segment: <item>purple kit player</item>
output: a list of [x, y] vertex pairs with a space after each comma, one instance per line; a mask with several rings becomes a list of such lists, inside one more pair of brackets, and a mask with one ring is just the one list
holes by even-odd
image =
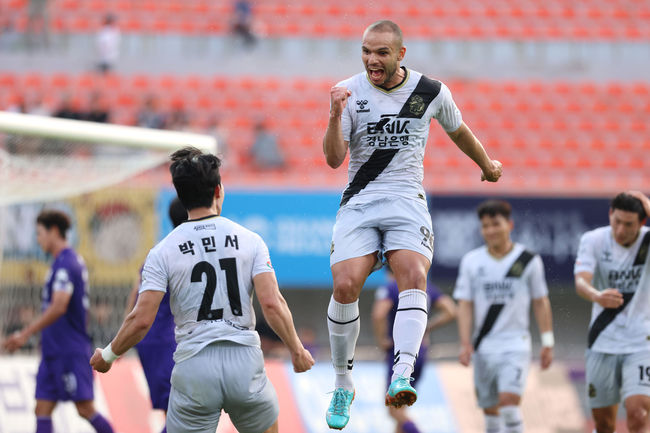
[[35, 412], [37, 419], [36, 433], [51, 433], [53, 429], [51, 416], [58, 401], [74, 401], [79, 415], [88, 420], [98, 433], [112, 433], [113, 429], [106, 419], [95, 410], [93, 399], [93, 374], [89, 362], [91, 351], [90, 339], [87, 333], [88, 287], [88, 273], [83, 260], [68, 244], [66, 234], [70, 226], [70, 218], [64, 213], [57, 210], [44, 210], [37, 216], [37, 241], [44, 252], [54, 257], [54, 261], [46, 279], [42, 294], [42, 313], [35, 321], [6, 340], [4, 344], [5, 349], [12, 352], [22, 347], [33, 334], [42, 331], [42, 357], [36, 378], [36, 405]]
[[[399, 292], [397, 283], [389, 267], [386, 267], [387, 275], [389, 280], [388, 284], [379, 288], [376, 292], [372, 313], [373, 329], [377, 341], [380, 348], [386, 351], [387, 375], [387, 383], [390, 384], [394, 360], [400, 355], [394, 353], [392, 329], [399, 302]], [[428, 320], [423, 341], [416, 360], [412, 377], [414, 386], [418, 380], [426, 361], [428, 334], [433, 330], [453, 320], [456, 315], [456, 307], [452, 298], [444, 294], [433, 284], [427, 283], [426, 291], [428, 300], [427, 311], [431, 311], [431, 306], [440, 311]], [[389, 413], [396, 422], [396, 433], [420, 433], [414, 422], [408, 416], [406, 407], [397, 408], [389, 404]]]
[[[175, 326], [174, 320], [170, 307], [169, 292], [166, 292], [162, 299], [154, 322], [147, 334], [136, 346], [142, 366], [148, 385], [153, 409], [163, 409], [166, 415], [171, 387], [170, 379], [174, 365], [173, 354], [176, 349], [176, 343], [174, 334]], [[178, 227], [182, 223], [187, 220], [187, 212], [177, 197], [169, 205], [169, 217], [174, 227]], [[129, 302], [127, 306], [127, 315], [135, 305], [141, 282], [140, 276], [129, 297]], [[160, 432], [166, 433], [166, 427]]]

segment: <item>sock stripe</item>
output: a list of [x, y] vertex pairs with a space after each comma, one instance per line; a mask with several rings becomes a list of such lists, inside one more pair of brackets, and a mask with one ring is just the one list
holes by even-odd
[[416, 307], [411, 307], [407, 308], [398, 308], [397, 310], [398, 312], [401, 311], [418, 310], [423, 312], [426, 314], [428, 314], [427, 310], [422, 308]]
[[334, 323], [341, 325], [343, 325], [355, 322], [355, 321], [359, 320], [360, 316], [358, 316], [355, 318], [349, 321], [344, 322], [333, 320], [328, 314], [328, 320], [329, 320]]

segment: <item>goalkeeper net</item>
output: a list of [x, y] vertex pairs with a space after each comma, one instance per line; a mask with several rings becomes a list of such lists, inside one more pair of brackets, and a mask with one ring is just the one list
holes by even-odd
[[[69, 244], [85, 259], [89, 272], [90, 292], [89, 331], [96, 344], [104, 344], [116, 331], [124, 316], [126, 301], [147, 252], [168, 230], [166, 205], [175, 195], [171, 189], [168, 172], [162, 164], [167, 161], [170, 153], [183, 146], [191, 145], [208, 152], [216, 151], [216, 139], [205, 135], [120, 126], [11, 113], [0, 112], [0, 253], [0, 339], [30, 323], [40, 311], [42, 289], [52, 258], [45, 256], [36, 242], [35, 227], [36, 216], [44, 207], [61, 209], [72, 218], [72, 227], [68, 235]], [[37, 348], [37, 338], [31, 338], [27, 350]]]

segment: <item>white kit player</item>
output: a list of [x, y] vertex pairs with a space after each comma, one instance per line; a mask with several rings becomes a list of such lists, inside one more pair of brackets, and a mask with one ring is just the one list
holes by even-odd
[[134, 309], [126, 318], [116, 337], [106, 348], [96, 350], [90, 364], [99, 372], [109, 371], [112, 362], [143, 338], [154, 321], [159, 304], [169, 286], [171, 311], [174, 317], [177, 349], [174, 355], [175, 366], [172, 373], [167, 422], [168, 433], [215, 432], [222, 408], [240, 433], [278, 432], [278, 403], [275, 391], [266, 377], [259, 336], [255, 330], [255, 319], [251, 294], [256, 293], [266, 320], [290, 350], [295, 372], [302, 372], [310, 369], [314, 361], [297, 336], [290, 311], [279, 290], [266, 245], [259, 235], [221, 216], [224, 193], [219, 172], [220, 159], [213, 155], [203, 154], [197, 149], [189, 147], [173, 153], [170, 171], [179, 199], [188, 211], [189, 220], [179, 226], [151, 250], [144, 265], [140, 293]]
[[587, 232], [582, 236], [574, 268], [576, 290], [579, 295], [593, 303], [586, 355], [586, 379], [589, 402], [597, 433], [614, 433], [619, 402], [623, 402], [626, 410], [628, 430], [632, 433], [650, 433], [650, 229], [644, 225], [650, 212], [650, 199], [640, 192], [619, 193], [611, 202], [609, 213], [610, 225]]
[[485, 431], [489, 433], [523, 433], [523, 421], [519, 406], [526, 380], [531, 359], [531, 338], [529, 330], [529, 314], [531, 302], [541, 337], [542, 347], [540, 355], [542, 369], [548, 368], [552, 362], [554, 339], [552, 328], [552, 317], [541, 256], [529, 251], [522, 245], [512, 241], [510, 235], [514, 224], [511, 218], [511, 206], [507, 202], [499, 200], [488, 200], [480, 205], [477, 210], [485, 245], [467, 253], [461, 260], [454, 296], [459, 302], [457, 319], [461, 346], [459, 360], [464, 366], [474, 363], [474, 380], [478, 403], [485, 415]]
[[350, 419], [350, 407], [355, 391], [351, 375], [355, 347], [360, 328], [358, 300], [363, 284], [370, 273], [381, 267], [383, 255], [394, 272], [400, 293], [397, 312], [393, 328], [395, 364], [392, 379], [386, 397], [386, 404], [396, 407], [412, 404], [417, 399], [416, 391], [410, 384], [413, 367], [427, 323], [426, 281], [433, 254], [433, 233], [425, 193], [422, 186], [424, 153], [431, 121], [435, 118], [456, 145], [482, 169], [482, 179], [494, 182], [502, 175], [501, 163], [490, 159], [479, 141], [464, 123], [448, 88], [442, 83], [399, 65], [406, 53], [400, 28], [393, 22], [385, 20], [370, 25], [364, 32], [362, 44], [362, 59], [365, 71], [339, 83], [331, 89], [329, 122], [323, 141], [323, 148], [328, 165], [335, 169], [343, 163], [349, 148], [349, 182], [343, 194], [333, 231], [330, 263], [333, 276], [333, 294], [328, 307], [328, 325], [333, 363], [336, 375], [335, 388], [326, 418], [330, 428], [343, 429]]

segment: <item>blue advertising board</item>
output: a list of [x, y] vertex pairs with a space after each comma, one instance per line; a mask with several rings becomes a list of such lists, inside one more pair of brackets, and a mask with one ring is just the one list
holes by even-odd
[[[227, 191], [222, 215], [260, 234], [269, 247], [273, 264], [281, 287], [294, 288], [312, 287], [317, 288], [330, 288], [332, 283], [329, 265], [329, 255], [332, 230], [340, 199], [339, 192], [269, 191]], [[543, 257], [549, 284], [565, 284], [573, 280], [573, 264], [581, 235], [588, 230], [608, 224], [609, 198], [544, 198], [504, 197], [512, 205], [514, 225], [512, 238]], [[429, 207], [432, 217], [435, 239], [434, 261], [430, 274], [434, 281], [449, 281], [456, 278], [458, 266], [463, 254], [483, 244], [475, 208], [487, 197], [429, 196]], [[166, 215], [168, 203], [174, 195], [174, 190], [163, 190], [159, 196], [157, 206], [161, 215]], [[375, 287], [383, 283], [385, 278], [382, 272], [375, 272], [369, 277], [366, 287]], [[170, 231], [168, 218], [161, 218], [160, 235]]]

